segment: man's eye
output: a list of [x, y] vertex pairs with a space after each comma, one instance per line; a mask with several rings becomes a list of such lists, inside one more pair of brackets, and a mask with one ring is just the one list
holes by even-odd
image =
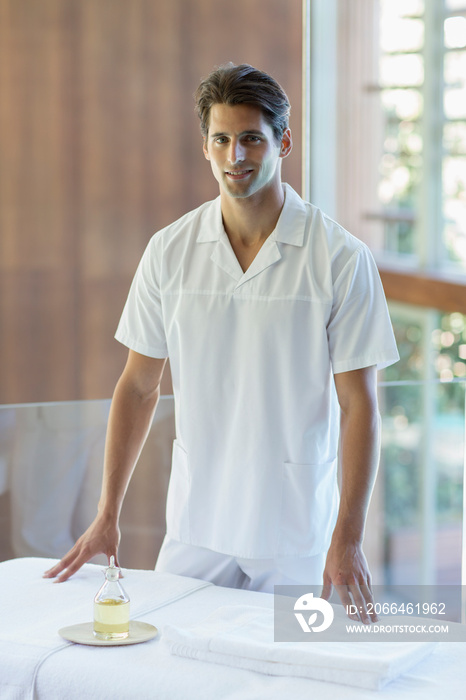
[[225, 137], [220, 137], [216, 138], [215, 142], [219, 144], [222, 144], [227, 142], [227, 138]]
[[260, 140], [260, 137], [253, 135], [249, 135], [247, 138], [248, 141], [257, 142], [261, 141]]

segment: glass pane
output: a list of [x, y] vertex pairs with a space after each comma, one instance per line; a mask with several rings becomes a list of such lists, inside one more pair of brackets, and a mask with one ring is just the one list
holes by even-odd
[[[455, 86], [458, 88], [464, 87], [466, 83], [466, 51], [451, 51], [446, 53], [444, 61], [444, 80], [447, 85]], [[466, 39], [466, 27], [465, 29], [465, 41]]]
[[416, 16], [422, 15], [424, 12], [425, 4], [425, 0], [381, 0], [382, 19], [387, 19], [391, 17]]
[[463, 0], [445, 0], [445, 5], [448, 10], [464, 10], [465, 8], [465, 1]]
[[423, 102], [421, 93], [413, 89], [383, 90], [381, 97], [383, 106], [387, 113], [386, 119], [390, 121], [393, 119], [405, 120], [410, 121], [419, 119], [422, 113]]
[[383, 419], [383, 446], [381, 467], [384, 493], [385, 533], [385, 578], [390, 583], [420, 583], [430, 570], [431, 582], [459, 584], [461, 579], [463, 500], [466, 363], [466, 316], [459, 313], [448, 314], [396, 305], [391, 305], [391, 316], [400, 354], [400, 361], [384, 371], [385, 383], [380, 387], [381, 407]]
[[466, 121], [462, 122], [447, 123], [444, 127], [444, 138], [443, 143], [445, 151], [452, 155], [466, 155]]
[[[381, 0], [380, 40], [381, 44], [380, 75], [381, 100], [384, 113], [383, 154], [380, 164], [380, 178], [378, 186], [378, 197], [382, 207], [382, 216], [384, 223], [384, 249], [392, 254], [416, 257], [418, 253], [416, 221], [416, 212], [423, 166], [421, 127], [423, 104], [422, 90], [412, 86], [422, 86], [424, 78], [424, 65], [421, 53], [424, 43], [423, 2], [415, 3], [394, 2]], [[418, 15], [420, 19], [415, 19], [412, 15]]]
[[[446, 261], [457, 265], [466, 270], [466, 51], [451, 51], [445, 53], [444, 68], [444, 81], [446, 86], [444, 93], [444, 110], [446, 118], [455, 121], [444, 124], [443, 141], [445, 152], [442, 170], [443, 207], [444, 226], [443, 233]], [[447, 20], [445, 24], [445, 39], [447, 46], [460, 46], [462, 41], [466, 46], [466, 17], [454, 17]], [[449, 34], [446, 30], [450, 27]]]
[[424, 41], [424, 25], [422, 20], [414, 19], [408, 19], [386, 12], [382, 19], [381, 47], [383, 51], [388, 53], [402, 51], [418, 51], [422, 49]]
[[466, 87], [459, 87], [454, 89], [450, 88], [446, 88], [444, 94], [444, 111], [447, 119], [466, 119]]
[[[420, 572], [420, 552], [421, 532], [419, 520], [421, 483], [421, 459], [420, 454], [421, 434], [422, 396], [421, 385], [414, 385], [399, 387], [385, 386], [381, 400], [383, 433], [382, 440], [382, 456], [379, 477], [383, 479], [384, 500], [383, 509], [385, 520], [385, 582], [390, 584], [401, 583], [418, 583]], [[408, 552], [404, 553], [403, 541]]]
[[432, 332], [431, 337], [434, 354], [434, 365], [437, 372], [437, 377], [442, 380], [449, 381], [455, 378], [462, 378], [466, 376], [466, 318], [462, 313], [456, 313], [439, 315], [438, 316], [437, 328]]
[[387, 55], [382, 57], [380, 65], [380, 82], [382, 86], [419, 86], [423, 84], [424, 75], [423, 58], [417, 54], [406, 54], [404, 55]]
[[[61, 558], [94, 519], [100, 495], [105, 436], [110, 401], [85, 401], [0, 407], [0, 560], [28, 556]], [[120, 519], [122, 538], [119, 555], [123, 567], [153, 569], [165, 531], [165, 499], [171, 465], [171, 455], [174, 436], [174, 408], [172, 396], [160, 398], [150, 433], [127, 492]]]
[[[394, 115], [387, 120], [384, 147], [385, 154], [380, 165], [381, 178], [379, 182], [378, 195], [381, 202], [389, 210], [394, 210], [397, 214], [385, 223], [384, 238], [385, 249], [397, 253], [404, 253], [411, 254], [415, 252], [415, 217], [414, 213], [417, 200], [417, 191], [422, 165], [422, 142], [419, 123], [399, 119]], [[393, 91], [388, 94], [398, 100], [398, 105], [404, 104], [406, 95], [400, 94], [405, 91]]]
[[[420, 583], [461, 584], [464, 451], [464, 420], [465, 381], [458, 383], [438, 382], [429, 387], [426, 383], [405, 383], [401, 386], [389, 384], [383, 387], [383, 441], [381, 471], [383, 475], [385, 530], [385, 582], [392, 584], [416, 584]], [[431, 580], [422, 579], [430, 569]]]
[[445, 47], [451, 49], [465, 47], [466, 45], [466, 17], [462, 16], [454, 16], [446, 19], [444, 23], [444, 37]]
[[443, 164], [444, 214], [445, 221], [444, 232], [444, 239], [448, 260], [458, 263], [466, 268], [466, 156], [445, 157]]
[[384, 370], [384, 379], [389, 382], [407, 381], [418, 382], [423, 380], [425, 369], [425, 359], [423, 351], [424, 333], [424, 324], [422, 318], [415, 314], [407, 315], [403, 313], [399, 313], [391, 307], [391, 318], [400, 357], [399, 361]]

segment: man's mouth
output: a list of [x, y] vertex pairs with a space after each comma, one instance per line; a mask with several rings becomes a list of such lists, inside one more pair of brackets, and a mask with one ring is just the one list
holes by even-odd
[[245, 170], [240, 170], [226, 171], [226, 175], [234, 179], [240, 179], [250, 174], [252, 171], [251, 169], [247, 169]]

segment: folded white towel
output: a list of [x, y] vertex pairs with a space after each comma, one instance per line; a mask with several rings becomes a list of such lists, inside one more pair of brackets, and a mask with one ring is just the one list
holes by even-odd
[[[250, 606], [226, 606], [220, 608], [201, 623], [188, 628], [181, 628], [168, 625], [163, 628], [163, 638], [168, 645], [172, 654], [256, 671], [270, 675], [303, 677], [371, 689], [380, 689], [389, 682], [408, 670], [433, 650], [435, 643], [397, 642], [274, 642], [274, 610]], [[336, 617], [342, 614], [337, 612]]]

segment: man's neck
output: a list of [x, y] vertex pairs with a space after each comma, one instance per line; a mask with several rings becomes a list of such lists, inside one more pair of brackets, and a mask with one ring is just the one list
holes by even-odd
[[284, 195], [283, 186], [279, 182], [279, 186], [266, 193], [259, 192], [247, 198], [233, 198], [221, 192], [221, 204], [224, 227], [232, 245], [242, 246], [246, 248], [256, 248], [262, 244], [275, 228], [284, 203]]

